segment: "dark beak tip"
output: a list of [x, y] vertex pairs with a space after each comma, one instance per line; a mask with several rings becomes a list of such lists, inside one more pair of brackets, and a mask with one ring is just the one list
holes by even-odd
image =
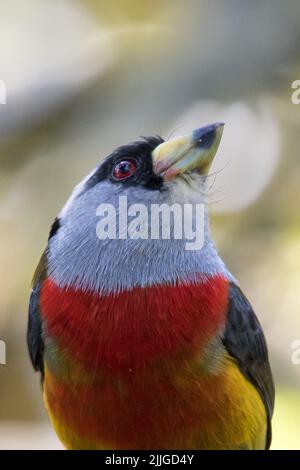
[[225, 123], [223, 122], [216, 122], [216, 123], [208, 125], [204, 127], [196, 129], [193, 132], [193, 140], [195, 141], [196, 145], [201, 147], [208, 148], [212, 145], [215, 139], [217, 129], [221, 127], [224, 127]]

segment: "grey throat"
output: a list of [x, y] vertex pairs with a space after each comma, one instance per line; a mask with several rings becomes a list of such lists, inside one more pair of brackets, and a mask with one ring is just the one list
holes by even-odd
[[235, 281], [220, 257], [210, 234], [208, 213], [204, 216], [204, 243], [202, 249], [189, 251], [185, 249], [186, 239], [135, 239], [99, 239], [96, 232], [98, 222], [97, 209], [100, 204], [112, 204], [118, 213], [119, 196], [126, 196], [128, 205], [137, 203], [144, 204], [148, 207], [152, 204], [187, 204], [200, 204], [204, 202], [204, 181], [196, 177], [188, 180], [183, 179], [170, 183], [164, 191], [151, 190], [140, 187], [126, 187], [106, 180], [85, 191], [85, 180], [76, 188], [59, 216], [61, 225], [55, 236], [50, 239], [48, 247], [48, 273], [55, 283], [64, 288], [70, 287], [81, 290], [107, 294], [125, 291], [137, 287], [144, 287], [154, 285], [199, 282], [215, 275], [221, 275], [231, 281]]

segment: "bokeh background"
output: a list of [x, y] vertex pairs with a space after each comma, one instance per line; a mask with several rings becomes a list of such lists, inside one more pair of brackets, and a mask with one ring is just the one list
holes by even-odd
[[292, 363], [293, 342], [300, 339], [300, 224], [299, 208], [300, 188], [300, 107], [291, 103], [291, 83], [300, 77], [300, 4], [298, 0], [254, 0], [247, 2], [236, 0], [122, 0], [1, 0], [0, 5], [0, 79], [5, 81], [7, 89], [6, 104], [0, 107], [0, 338], [6, 342], [7, 365], [0, 365], [0, 449], [51, 449], [62, 448], [50, 427], [43, 408], [38, 379], [30, 367], [25, 344], [28, 299], [32, 274], [45, 245], [50, 225], [75, 184], [115, 147], [143, 135], [160, 134], [164, 137], [182, 133], [213, 121], [226, 121], [224, 136], [211, 176], [210, 201], [214, 234], [223, 257], [253, 304], [266, 332], [277, 389], [274, 428], [273, 449], [300, 449], [300, 366]]

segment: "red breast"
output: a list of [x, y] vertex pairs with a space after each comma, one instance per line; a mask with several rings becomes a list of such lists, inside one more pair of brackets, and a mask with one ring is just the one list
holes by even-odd
[[190, 354], [197, 351], [198, 355], [206, 342], [217, 333], [224, 323], [228, 298], [228, 281], [222, 277], [216, 276], [195, 284], [161, 285], [133, 289], [122, 293], [106, 295], [61, 288], [48, 278], [44, 283], [41, 295], [41, 311], [46, 324], [47, 335], [56, 338], [60, 347], [68, 350], [72, 357], [90, 370], [107, 369], [117, 372], [128, 372], [129, 368], [138, 369], [154, 361], [181, 353]]

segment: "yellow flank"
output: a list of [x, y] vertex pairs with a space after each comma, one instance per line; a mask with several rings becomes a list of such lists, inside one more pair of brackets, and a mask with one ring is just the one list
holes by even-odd
[[[179, 434], [169, 426], [169, 432], [160, 434], [161, 438], [158, 443], [157, 436], [152, 440], [147, 431], [137, 432], [140, 437], [139, 446], [122, 445], [122, 436], [118, 439], [118, 443], [104, 441], [101, 437], [101, 430], [99, 430], [99, 440], [90, 440], [69, 428], [67, 423], [59, 416], [55, 416], [47, 402], [47, 382], [52, 389], [54, 377], [47, 367], [45, 373], [44, 399], [52, 423], [57, 434], [68, 449], [152, 449], [202, 449], [215, 450], [224, 449], [228, 450], [259, 449], [264, 449], [267, 429], [267, 417], [264, 405], [257, 390], [240, 371], [235, 361], [231, 357], [225, 356], [220, 365], [219, 373], [209, 374], [204, 373], [198, 368], [186, 368], [174, 376], [174, 380], [172, 384], [178, 392], [178, 400], [174, 403], [169, 403], [166, 395], [165, 400], [165, 406], [177, 413], [179, 409], [183, 417], [183, 423], [189, 422], [189, 416], [203, 416], [192, 428], [183, 426]], [[79, 395], [78, 400], [78, 408], [74, 410], [74, 415], [84, 413], [84, 406], [81, 405]], [[164, 417], [162, 413], [162, 423], [157, 422], [157, 428], [164, 424]], [[137, 405], [136, 404], [128, 402], [126, 408]], [[97, 406], [101, 408], [101, 396]], [[154, 393], [153, 401], [157, 400]], [[113, 414], [110, 420], [114, 420]]]
[[199, 444], [195, 448], [213, 450], [245, 450], [243, 449], [255, 450], [264, 449], [265, 445], [267, 430], [267, 413], [265, 407], [258, 391], [241, 372], [234, 359], [228, 356], [225, 358], [224, 369], [222, 370], [223, 382], [219, 383], [218, 389], [215, 393], [212, 391], [209, 402], [207, 406], [215, 407], [215, 419], [203, 429], [200, 427], [198, 438], [194, 435], [193, 444]]

